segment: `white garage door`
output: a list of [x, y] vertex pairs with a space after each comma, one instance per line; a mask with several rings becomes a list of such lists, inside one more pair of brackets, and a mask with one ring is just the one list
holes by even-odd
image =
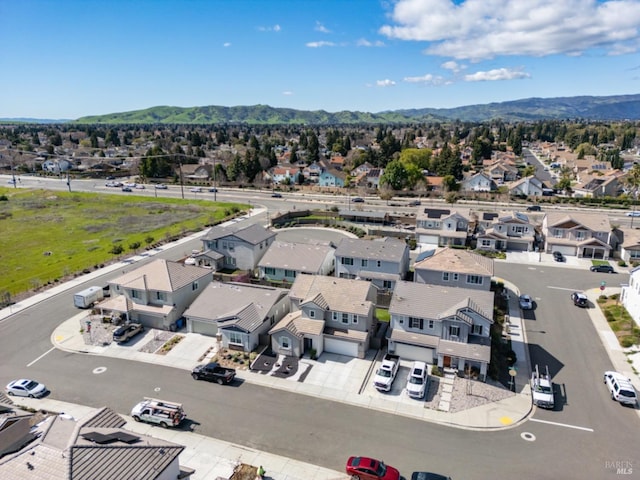
[[435, 235], [420, 234], [419, 243], [421, 243], [433, 245], [438, 245], [439, 240], [439, 236]]
[[552, 245], [552, 252], [557, 251], [565, 255], [571, 256], [575, 256], [576, 254], [576, 248], [571, 246]]
[[196, 333], [211, 336], [215, 336], [218, 330], [217, 325], [214, 323], [205, 322], [197, 321], [189, 321], [190, 325], [189, 332]]
[[358, 344], [355, 342], [346, 341], [333, 338], [324, 337], [324, 351], [330, 353], [334, 353], [354, 357], [358, 357]]
[[395, 354], [400, 356], [401, 360], [423, 361], [429, 364], [433, 364], [435, 352], [433, 348], [423, 347], [399, 343], [395, 342]]

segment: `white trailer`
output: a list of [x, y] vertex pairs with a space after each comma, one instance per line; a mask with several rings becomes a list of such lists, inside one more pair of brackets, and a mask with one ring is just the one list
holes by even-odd
[[74, 305], [79, 308], [89, 308], [99, 301], [104, 298], [104, 292], [102, 287], [98, 286], [92, 286], [82, 291], [78, 292], [74, 295]]

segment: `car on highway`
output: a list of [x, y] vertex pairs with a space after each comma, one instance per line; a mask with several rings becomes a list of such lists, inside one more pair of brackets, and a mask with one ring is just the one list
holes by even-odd
[[46, 386], [34, 380], [26, 379], [21, 379], [10, 382], [6, 387], [7, 395], [35, 398], [42, 397], [47, 391]]
[[125, 192], [131, 192], [133, 191], [131, 187], [125, 186], [123, 188], [122, 186], [122, 191]]
[[118, 343], [123, 343], [129, 340], [145, 330], [144, 329], [143, 325], [139, 323], [130, 323], [119, 327], [113, 332], [113, 340]]
[[384, 462], [367, 457], [353, 456], [348, 459], [346, 466], [346, 473], [351, 476], [351, 480], [400, 480], [400, 474], [398, 470], [393, 467], [385, 465]]
[[631, 211], [633, 212], [628, 212], [627, 211], [626, 216], [631, 217], [640, 217], [640, 211]]
[[365, 200], [361, 197], [355, 197], [350, 200], [354, 203], [363, 203]]
[[558, 262], [564, 262], [565, 260], [565, 258], [562, 253], [558, 251], [554, 251], [552, 254], [555, 261]]
[[165, 190], [169, 188], [168, 187], [166, 184], [156, 184], [155, 187], [157, 189], [161, 189]]
[[412, 200], [414, 201], [410, 201], [408, 205], [411, 206], [419, 206], [421, 205], [421, 201], [419, 200]]
[[575, 306], [584, 307], [588, 307], [588, 301], [587, 297], [584, 293], [580, 292], [574, 292], [571, 294], [571, 298]]
[[638, 400], [636, 391], [629, 378], [626, 377], [619, 372], [611, 371], [606, 371], [604, 374], [604, 382], [609, 390], [612, 400], [618, 401], [622, 404], [634, 406], [637, 404]]
[[211, 187], [213, 188], [209, 188], [208, 191], [212, 193], [217, 193], [218, 191], [219, 190], [215, 187]]
[[611, 265], [603, 264], [599, 264], [601, 265], [594, 265], [590, 267], [590, 271], [592, 272], [607, 273], [616, 273]]
[[521, 309], [524, 310], [529, 310], [533, 309], [533, 301], [530, 295], [526, 294], [524, 294], [519, 296], [519, 304]]
[[540, 205], [530, 205], [527, 207], [527, 211], [538, 212], [539, 212], [542, 210]]
[[135, 188], [138, 189], [145, 189], [145, 186], [142, 184], [136, 184]]
[[201, 193], [203, 191], [201, 187], [193, 187], [195, 188], [191, 188], [190, 191], [194, 193]]
[[108, 176], [104, 178], [107, 180], [115, 180], [115, 177], [113, 176]]
[[276, 192], [271, 195], [272, 198], [282, 198], [282, 194]]

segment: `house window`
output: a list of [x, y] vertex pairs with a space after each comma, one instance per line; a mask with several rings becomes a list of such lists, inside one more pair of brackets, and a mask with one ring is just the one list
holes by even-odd
[[228, 248], [228, 244], [227, 241], [222, 241], [222, 249], [226, 249]]
[[578, 240], [582, 240], [586, 238], [585, 232], [583, 231], [577, 231], [576, 234], [576, 239]]
[[423, 319], [413, 317], [409, 317], [409, 327], [412, 328], [421, 329], [422, 331], [423, 325]]
[[481, 242], [481, 246], [486, 247], [487, 247], [491, 246], [491, 240], [486, 239], [482, 239]]
[[287, 337], [284, 336], [280, 338], [280, 345], [282, 349], [290, 349], [291, 347], [290, 339]]
[[367, 267], [368, 265], [368, 259], [362, 259], [361, 262], [361, 266], [363, 267]]
[[518, 234], [523, 234], [525, 230], [525, 227], [521, 226], [514, 226], [513, 229], [514, 232]]
[[478, 335], [482, 335], [483, 326], [474, 324], [472, 327], [472, 334]]
[[139, 299], [140, 297], [141, 299], [140, 292], [136, 290], [132, 290], [131, 293], [131, 297], [134, 298]]
[[561, 229], [553, 229], [553, 237], [556, 238], [563, 238], [563, 230]]
[[452, 337], [458, 337], [460, 329], [459, 326], [453, 326], [453, 325], [449, 327], [449, 335]]
[[296, 276], [296, 272], [292, 270], [285, 270], [285, 277], [291, 277], [295, 278]]
[[342, 323], [344, 324], [348, 324], [349, 322], [349, 314], [347, 313], [342, 313]]
[[315, 318], [315, 310], [310, 310], [309, 313], [309, 317], [311, 318]]
[[445, 281], [450, 281], [449, 272], [443, 272], [442, 277], [444, 282]]
[[243, 337], [241, 333], [237, 332], [229, 332], [229, 343], [232, 344], [239, 345], [243, 345]]
[[381, 262], [379, 259], [377, 262], [377, 267], [380, 268], [381, 266]]
[[458, 273], [444, 272], [443, 273], [443, 281], [458, 281]]
[[192, 291], [198, 290], [199, 286], [198, 282], [196, 281], [192, 283]]
[[383, 288], [387, 289], [391, 289], [392, 287], [392, 281], [384, 280], [383, 283]]
[[332, 317], [333, 321], [338, 321], [338, 312], [334, 312], [336, 311], [332, 312]]
[[467, 282], [465, 283], [469, 284], [482, 285], [483, 283], [483, 277], [479, 275], [467, 275]]
[[156, 300], [165, 301], [166, 301], [166, 292], [156, 291]]
[[342, 257], [341, 259], [341, 263], [344, 265], [353, 265], [353, 258], [346, 257]]
[[268, 275], [275, 275], [275, 268], [271, 267], [265, 267], [265, 274]]
[[353, 315], [353, 319], [352, 323], [354, 324], [358, 324], [359, 320], [359, 319], [358, 315]]
[[233, 257], [225, 256], [225, 264], [235, 266], [236, 264], [236, 259]]
[[428, 320], [428, 329], [432, 330], [434, 327], [434, 320]]

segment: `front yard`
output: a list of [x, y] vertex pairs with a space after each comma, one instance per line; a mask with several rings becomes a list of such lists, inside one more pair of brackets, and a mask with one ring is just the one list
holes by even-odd
[[598, 298], [598, 303], [611, 329], [615, 334], [620, 344], [624, 348], [628, 348], [634, 345], [640, 344], [640, 327], [638, 327], [623, 305], [619, 304], [619, 295], [615, 294], [610, 296], [603, 295]]

